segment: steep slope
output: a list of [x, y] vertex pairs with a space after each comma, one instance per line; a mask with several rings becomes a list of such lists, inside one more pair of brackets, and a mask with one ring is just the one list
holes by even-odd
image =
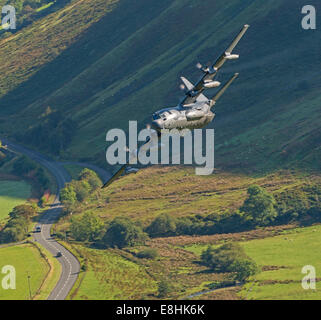
[[[258, 0], [232, 0], [227, 3], [222, 0], [174, 0], [152, 1], [143, 0], [138, 3], [128, 0], [73, 1], [63, 9], [37, 22], [0, 44], [0, 69], [3, 76], [0, 80], [1, 93], [0, 100], [1, 131], [15, 136], [20, 140], [47, 149], [34, 137], [46, 132], [55, 140], [65, 135], [69, 137], [61, 147], [65, 151], [59, 155], [66, 158], [87, 158], [104, 164], [105, 135], [108, 130], [115, 127], [127, 129], [129, 120], [138, 120], [142, 127], [149, 121], [151, 113], [161, 107], [177, 104], [180, 94], [178, 88], [178, 77], [183, 74], [195, 82], [199, 75], [194, 66], [197, 61], [205, 62], [216, 59], [244, 23], [252, 24], [250, 30], [237, 49], [241, 56], [239, 61], [230, 63], [221, 71], [220, 80], [224, 80], [234, 71], [240, 72], [240, 78], [224, 97], [217, 106], [217, 117], [211, 126], [216, 128], [216, 165], [225, 167], [257, 170], [290, 165], [303, 165], [320, 169], [320, 164], [316, 161], [321, 155], [320, 140], [321, 136], [320, 115], [320, 30], [306, 31], [301, 28], [301, 7], [306, 4], [304, 0], [272, 0], [263, 3]], [[63, 116], [53, 121], [49, 119], [57, 111], [63, 112]], [[20, 135], [12, 125], [18, 121]], [[320, 10], [320, 4], [315, 1], [316, 8]], [[48, 147], [48, 152], [54, 148]]]

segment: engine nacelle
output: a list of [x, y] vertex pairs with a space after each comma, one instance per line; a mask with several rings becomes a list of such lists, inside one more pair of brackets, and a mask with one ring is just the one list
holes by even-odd
[[205, 112], [202, 110], [197, 110], [194, 109], [187, 111], [185, 114], [187, 120], [196, 120], [200, 119], [205, 116]]
[[208, 81], [210, 82], [206, 82], [202, 85], [206, 88], [215, 88], [221, 85], [222, 84], [218, 81]]
[[230, 60], [238, 59], [239, 57], [239, 55], [237, 54], [231, 54], [226, 52], [225, 55], [225, 59]]

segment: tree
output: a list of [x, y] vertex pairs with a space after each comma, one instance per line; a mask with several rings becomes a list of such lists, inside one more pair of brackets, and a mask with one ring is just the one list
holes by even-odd
[[169, 236], [174, 235], [176, 230], [176, 223], [174, 218], [167, 214], [162, 214], [155, 218], [155, 219], [150, 225], [147, 229], [148, 234], [153, 237], [158, 237]]
[[20, 218], [18, 217], [23, 217], [27, 219], [29, 219], [36, 214], [36, 209], [33, 207], [29, 205], [21, 205], [14, 207], [12, 210], [9, 214], [9, 216], [13, 219]]
[[5, 243], [21, 241], [27, 237], [28, 231], [29, 222], [28, 218], [22, 215], [20, 215], [13, 218], [12, 217], [6, 225], [4, 229], [0, 232], [0, 242]]
[[235, 243], [228, 243], [216, 248], [210, 246], [202, 253], [201, 257], [201, 261], [206, 265], [212, 269], [217, 272], [231, 272], [231, 266], [236, 259], [241, 259], [246, 257], [245, 253], [242, 247]]
[[91, 187], [92, 191], [96, 190], [97, 189], [101, 186], [101, 181], [97, 174], [93, 171], [87, 168], [84, 168], [79, 175], [78, 179], [87, 181]]
[[210, 246], [202, 253], [201, 258], [202, 263], [209, 267], [216, 272], [231, 272], [235, 273], [235, 280], [241, 281], [245, 281], [249, 277], [257, 273], [258, 269], [256, 263], [251, 259], [247, 256], [244, 250], [239, 244], [233, 243], [228, 243], [216, 248]]
[[236, 271], [235, 280], [242, 282], [243, 282], [249, 278], [249, 277], [254, 275], [258, 272], [258, 268], [255, 262], [249, 259], [245, 259], [241, 260], [235, 260], [232, 265], [231, 268], [235, 273]]
[[79, 217], [74, 217], [71, 222], [70, 228], [71, 236], [75, 239], [79, 241], [95, 241], [101, 238], [102, 232], [104, 228], [104, 224], [100, 218], [96, 216], [92, 213], [85, 213], [83, 216]]
[[65, 205], [70, 205], [74, 204], [77, 200], [77, 198], [75, 190], [73, 186], [74, 185], [68, 184], [64, 187], [66, 188], [61, 189], [60, 194], [60, 198], [61, 202]]
[[256, 185], [253, 185], [248, 188], [248, 196], [243, 205], [240, 209], [240, 211], [245, 213], [246, 217], [255, 225], [262, 226], [267, 225], [272, 222], [277, 216], [277, 212], [275, 208], [276, 204], [274, 197], [262, 188]]
[[118, 247], [120, 248], [144, 244], [147, 237], [140, 227], [135, 225], [132, 221], [124, 218], [115, 218], [110, 224], [103, 238], [103, 242], [107, 245], [111, 247]]
[[79, 202], [83, 202], [89, 195], [91, 191], [91, 187], [87, 181], [83, 180], [79, 181], [74, 181], [73, 185], [76, 193], [76, 197]]

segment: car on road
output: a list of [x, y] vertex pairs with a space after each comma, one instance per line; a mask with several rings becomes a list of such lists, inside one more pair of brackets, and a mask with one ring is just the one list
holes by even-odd
[[40, 226], [36, 226], [35, 231], [36, 232], [41, 232], [41, 227]]
[[57, 258], [62, 256], [62, 253], [60, 252], [58, 252], [56, 256]]

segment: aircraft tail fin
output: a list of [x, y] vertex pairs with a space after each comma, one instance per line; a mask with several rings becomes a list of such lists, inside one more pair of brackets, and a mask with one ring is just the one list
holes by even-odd
[[224, 93], [236, 78], [238, 77], [239, 73], [235, 73], [234, 75], [223, 87], [211, 100], [211, 107], [214, 106], [219, 99]]
[[185, 86], [188, 90], [192, 90], [194, 89], [194, 85], [188, 80], [184, 77], [181, 77], [181, 79]]

